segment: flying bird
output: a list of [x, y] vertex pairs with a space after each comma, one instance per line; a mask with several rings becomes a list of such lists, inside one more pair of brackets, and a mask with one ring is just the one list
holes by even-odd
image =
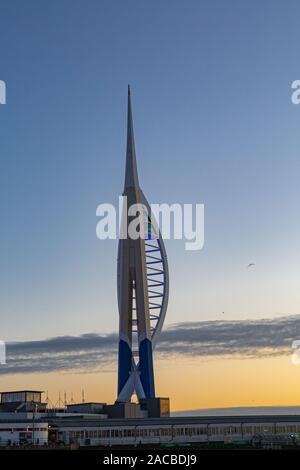
[[249, 263], [247, 267], [250, 268], [255, 266], [255, 263]]

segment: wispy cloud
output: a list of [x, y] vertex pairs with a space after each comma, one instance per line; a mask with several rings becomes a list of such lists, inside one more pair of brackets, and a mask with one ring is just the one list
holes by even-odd
[[236, 321], [213, 321], [186, 323], [179, 323], [165, 330], [162, 334], [159, 346], [160, 352], [174, 352], [187, 355], [196, 356], [208, 356], [233, 355], [251, 357], [261, 357], [282, 355], [291, 353], [291, 344], [293, 340], [300, 338], [300, 315], [294, 315], [292, 316], [283, 316], [271, 319], [248, 320]]
[[67, 371], [88, 372], [101, 369], [102, 371], [115, 360], [118, 339], [116, 334], [104, 335], [91, 333], [78, 336], [64, 336], [35, 341], [31, 341], [8, 343], [6, 347], [7, 357], [7, 364], [0, 367], [0, 374], [32, 373], [37, 372]]
[[[165, 328], [161, 335], [156, 354], [161, 355], [174, 355], [200, 357], [219, 356], [242, 357], [266, 357], [290, 354], [292, 341], [300, 338], [300, 314], [269, 319], [234, 321], [211, 321], [187, 323], [179, 323]], [[7, 344], [7, 364], [0, 367], [0, 374], [32, 373], [37, 372], [67, 371], [88, 372], [99, 370], [106, 370], [116, 363], [118, 338], [116, 334], [103, 335], [90, 333], [79, 336], [63, 336], [37, 341], [16, 342]]]

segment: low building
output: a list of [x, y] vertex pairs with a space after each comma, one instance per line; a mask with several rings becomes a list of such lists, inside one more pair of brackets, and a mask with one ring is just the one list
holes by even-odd
[[38, 412], [46, 411], [47, 404], [42, 402], [41, 398], [43, 391], [27, 390], [18, 391], [0, 392], [1, 396], [0, 408], [0, 412], [12, 412], [16, 411], [21, 412]]
[[32, 445], [37, 445], [42, 446], [48, 444], [48, 422], [43, 420], [36, 420], [29, 414], [25, 417], [27, 418], [19, 419], [15, 416], [11, 416], [9, 420], [4, 421], [0, 413], [0, 446]]
[[130, 446], [146, 445], [165, 446], [187, 445], [206, 446], [218, 444], [253, 445], [286, 445], [300, 446], [300, 415], [203, 416], [195, 417], [169, 417], [169, 400], [161, 398], [140, 400], [139, 404], [118, 402], [113, 405], [94, 402], [69, 405], [59, 410], [48, 409], [41, 399], [42, 392], [26, 390], [14, 392], [5, 392], [1, 393], [0, 414], [0, 446], [32, 445], [39, 446], [45, 445], [86, 446], [104, 447], [125, 445]]
[[68, 404], [66, 405], [66, 409], [67, 413], [96, 414], [101, 414], [105, 417], [107, 417], [106, 410], [105, 412], [106, 403], [88, 402], [82, 402], [84, 403], [72, 404]]
[[163, 446], [168, 445], [174, 446], [187, 445], [206, 446], [220, 444], [252, 445], [252, 440], [258, 433], [265, 436], [278, 434], [283, 435], [300, 434], [300, 415], [278, 416], [271, 415], [261, 416], [180, 417], [113, 419], [102, 420], [98, 419], [94, 415], [90, 420], [88, 416], [77, 418], [54, 418], [50, 424], [52, 430], [56, 430], [58, 440], [66, 445], [111, 447], [124, 445], [128, 446], [151, 445]]

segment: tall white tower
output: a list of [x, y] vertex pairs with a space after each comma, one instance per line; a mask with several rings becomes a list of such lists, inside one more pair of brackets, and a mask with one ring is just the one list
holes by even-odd
[[[139, 399], [155, 397], [154, 373], [153, 368], [153, 351], [163, 324], [167, 308], [169, 288], [169, 280], [167, 259], [163, 241], [147, 201], [139, 185], [135, 148], [131, 102], [130, 87], [128, 88], [127, 142], [125, 182], [123, 195], [127, 197], [127, 208], [135, 204], [142, 204], [147, 208], [145, 224], [145, 237], [134, 239], [129, 237], [119, 240], [118, 257], [118, 290], [119, 324], [118, 385], [118, 401], [123, 402], [130, 401], [132, 394], [136, 393]], [[131, 219], [127, 211], [123, 211], [122, 218], [122, 227], [128, 229]]]

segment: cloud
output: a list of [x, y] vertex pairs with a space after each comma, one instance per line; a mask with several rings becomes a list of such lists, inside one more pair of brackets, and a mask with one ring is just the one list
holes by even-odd
[[116, 359], [116, 351], [118, 338], [116, 334], [104, 335], [91, 333], [78, 336], [63, 336], [43, 340], [7, 343], [6, 348], [6, 356], [7, 364], [0, 367], [0, 374], [32, 373], [39, 372], [65, 371], [90, 372], [101, 369], [104, 372]]
[[284, 316], [271, 319], [248, 320], [236, 321], [212, 321], [188, 323], [180, 323], [168, 328], [162, 333], [159, 344], [159, 351], [167, 353], [173, 352], [193, 356], [207, 356], [234, 355], [242, 357], [259, 357], [276, 356], [291, 353], [291, 346], [292, 342], [300, 337], [300, 315]]
[[[270, 319], [232, 321], [212, 321], [179, 323], [165, 328], [162, 333], [159, 341], [156, 356], [175, 355], [194, 357], [207, 357], [222, 356], [244, 358], [251, 357], [256, 358], [284, 355], [292, 353], [291, 343], [300, 337], [300, 314], [291, 316], [284, 316]], [[79, 336], [63, 336], [37, 341], [12, 342], [7, 344], [7, 364], [0, 366], [0, 374], [28, 373], [62, 371], [90, 372], [111, 370], [116, 367], [118, 336], [114, 334], [103, 335], [90, 333]]]

